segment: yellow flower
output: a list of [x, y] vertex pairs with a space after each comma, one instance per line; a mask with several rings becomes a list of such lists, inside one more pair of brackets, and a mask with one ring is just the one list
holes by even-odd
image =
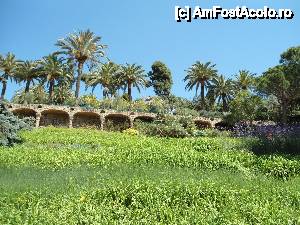
[[80, 202], [84, 202], [86, 199], [86, 197], [85, 196], [81, 196], [80, 201]]

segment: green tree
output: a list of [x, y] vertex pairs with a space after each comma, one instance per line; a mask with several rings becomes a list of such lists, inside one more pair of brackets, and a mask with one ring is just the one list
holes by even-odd
[[107, 46], [100, 44], [101, 37], [95, 36], [94, 33], [89, 30], [84, 31], [79, 31], [78, 33], [74, 33], [63, 39], [57, 41], [56, 45], [60, 47], [61, 49], [60, 53], [68, 56], [70, 60], [77, 62], [77, 72], [75, 97], [78, 100], [80, 88], [80, 83], [82, 79], [83, 69], [84, 64], [88, 61], [92, 65], [98, 62], [100, 57], [104, 56], [104, 50]]
[[253, 74], [246, 70], [240, 70], [236, 76], [235, 86], [238, 92], [239, 91], [244, 90], [248, 90], [252, 88], [254, 84], [254, 74]]
[[222, 108], [224, 112], [227, 111], [228, 111], [228, 105], [234, 94], [234, 86], [232, 80], [228, 79], [226, 80], [224, 76], [222, 75], [220, 76], [214, 77], [208, 86], [208, 90], [207, 95], [208, 99], [209, 99], [213, 102], [215, 102], [217, 100], [218, 103], [222, 102]]
[[262, 106], [262, 100], [259, 96], [253, 95], [248, 91], [242, 90], [235, 97], [230, 103], [229, 106], [230, 110], [230, 114], [224, 119], [231, 124], [235, 124], [234, 123], [243, 121], [244, 122], [248, 121], [251, 125], [253, 122], [260, 113]]
[[11, 53], [9, 53], [4, 57], [3, 58], [0, 54], [0, 72], [2, 72], [0, 75], [0, 81], [2, 84], [2, 89], [0, 99], [4, 99], [7, 87], [7, 83], [10, 78], [10, 80], [14, 79], [14, 76], [16, 68], [19, 62], [20, 61], [16, 60], [15, 55]]
[[287, 123], [287, 119], [289, 114], [294, 108], [299, 107], [300, 103], [300, 46], [298, 47], [293, 47], [281, 54], [280, 65], [268, 69], [262, 76], [257, 79], [257, 90], [262, 94], [268, 97], [272, 95], [276, 97], [280, 105], [281, 109], [280, 111], [281, 115], [281, 120], [283, 123]]
[[152, 87], [153, 86], [155, 94], [162, 97], [166, 96], [166, 97], [170, 96], [172, 84], [173, 84], [171, 73], [171, 72], [167, 66], [163, 63], [159, 61], [155, 61], [157, 62], [154, 62], [151, 68], [153, 70], [148, 73], [151, 83]]
[[215, 64], [211, 64], [211, 62], [203, 63], [199, 61], [196, 62], [196, 63], [191, 66], [187, 71], [186, 69], [187, 74], [185, 78], [184, 77], [184, 82], [187, 82], [186, 87], [186, 89], [191, 90], [195, 87], [196, 89], [196, 97], [200, 85], [201, 88], [201, 94], [200, 92], [201, 97], [201, 101], [202, 109], [205, 105], [205, 86], [209, 84], [209, 81], [217, 75], [217, 71], [215, 68]]
[[53, 99], [53, 95], [54, 87], [56, 82], [61, 80], [62, 79], [66, 79], [71, 80], [71, 76], [69, 75], [66, 67], [64, 66], [62, 58], [58, 58], [57, 54], [50, 54], [42, 59], [40, 62], [40, 70], [38, 71], [40, 75], [44, 78], [43, 82], [47, 82], [49, 98], [49, 99], [51, 103]]
[[280, 63], [285, 66], [285, 71], [287, 80], [289, 80], [290, 84], [290, 90], [293, 94], [293, 98], [291, 102], [291, 107], [293, 108], [300, 107], [300, 46], [296, 47], [292, 47], [283, 53], [281, 55]]
[[148, 83], [147, 79], [146, 81], [146, 76], [145, 72], [142, 67], [142, 66], [134, 64], [127, 64], [123, 66], [121, 66], [121, 70], [118, 78], [121, 83], [127, 87], [127, 93], [129, 101], [132, 101], [132, 87], [135, 87], [140, 93], [140, 88], [142, 87], [146, 87]]
[[25, 82], [25, 93], [28, 93], [30, 89], [30, 85], [33, 84], [34, 86], [34, 81], [38, 79], [39, 75], [38, 70], [38, 65], [37, 61], [31, 61], [27, 60], [22, 62], [18, 65], [18, 66], [16, 70], [16, 78], [19, 83], [21, 82]]
[[118, 89], [119, 88], [118, 81], [117, 77], [120, 72], [120, 66], [112, 62], [110, 62], [103, 64], [99, 69], [99, 67], [94, 71], [87, 75], [83, 77], [84, 81], [85, 79], [86, 87], [92, 87], [93, 92], [96, 87], [96, 86], [101, 85], [102, 87], [103, 94], [103, 98], [108, 98], [110, 93], [111, 96], [115, 94], [117, 88]]
[[272, 68], [270, 68], [265, 72], [263, 74], [260, 78], [259, 76], [257, 88], [260, 93], [267, 95], [267, 96], [272, 95], [276, 96], [277, 99], [281, 106], [281, 110], [282, 120], [283, 123], [287, 123], [287, 116], [290, 109], [290, 104], [293, 98], [294, 98], [294, 94], [291, 88], [291, 84], [286, 75], [286, 67], [282, 65], [279, 65]]

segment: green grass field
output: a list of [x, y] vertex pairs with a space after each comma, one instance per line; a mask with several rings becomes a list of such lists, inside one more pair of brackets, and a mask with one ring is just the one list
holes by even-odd
[[197, 138], [173, 139], [125, 135], [120, 133], [112, 133], [81, 129], [44, 128], [21, 134], [25, 142], [10, 148], [0, 146], [0, 224], [197, 224], [300, 224], [300, 159], [296, 156], [272, 155], [256, 155], [249, 151], [254, 140], [226, 138]]

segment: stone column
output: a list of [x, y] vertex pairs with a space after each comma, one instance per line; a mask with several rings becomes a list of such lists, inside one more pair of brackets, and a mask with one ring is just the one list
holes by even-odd
[[130, 128], [133, 128], [134, 122], [134, 117], [130, 116], [129, 118], [130, 122]]
[[73, 115], [69, 115], [69, 128], [72, 128], [73, 126]]
[[36, 120], [35, 127], [38, 128], [40, 124], [41, 113], [37, 112], [36, 115]]
[[104, 131], [102, 130], [104, 130], [105, 120], [105, 116], [104, 115], [100, 115], [100, 122], [101, 120], [100, 125], [100, 130]]

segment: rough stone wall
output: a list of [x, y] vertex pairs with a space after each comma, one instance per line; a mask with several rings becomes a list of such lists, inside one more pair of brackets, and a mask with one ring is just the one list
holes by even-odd
[[[98, 127], [100, 121], [100, 129], [103, 129], [105, 126], [105, 122], [111, 121], [114, 123], [120, 123], [120, 120], [124, 122], [129, 123], [129, 127], [132, 127], [135, 119], [142, 119], [150, 121], [155, 119], [157, 115], [153, 113], [131, 112], [118, 112], [111, 110], [97, 110], [95, 109], [89, 110], [78, 107], [60, 106], [53, 105], [33, 104], [28, 105], [16, 104], [9, 104], [8, 109], [18, 115], [23, 116], [29, 116], [25, 112], [29, 112], [32, 116], [35, 112], [36, 122], [36, 127], [51, 125], [56, 126], [60, 126], [77, 127], [82, 126], [85, 124], [91, 125]], [[194, 119], [195, 123], [202, 124], [198, 121], [201, 121], [209, 127], [214, 127], [216, 123], [221, 122], [221, 119], [210, 119], [203, 117], [198, 117]]]

